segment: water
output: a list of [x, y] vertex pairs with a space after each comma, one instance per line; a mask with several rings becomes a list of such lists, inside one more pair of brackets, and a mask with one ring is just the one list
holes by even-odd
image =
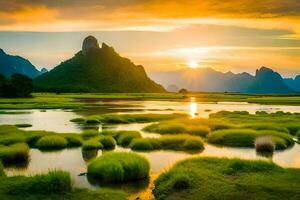
[[[166, 151], [159, 151], [143, 153], [138, 152], [146, 157], [150, 162], [151, 168], [150, 179], [143, 182], [113, 186], [102, 185], [84, 176], [77, 176], [81, 173], [87, 171], [87, 165], [89, 160], [106, 152], [98, 151], [82, 152], [80, 148], [63, 150], [54, 152], [42, 152], [36, 149], [30, 149], [30, 161], [27, 166], [6, 168], [5, 171], [9, 176], [16, 175], [32, 175], [48, 171], [50, 169], [61, 169], [70, 172], [72, 178], [75, 186], [89, 188], [106, 187], [123, 189], [129, 193], [132, 200], [138, 196], [144, 199], [149, 199], [153, 198], [151, 191], [153, 187], [153, 180], [162, 172], [166, 170], [178, 161], [191, 157], [211, 156], [220, 157], [235, 157], [249, 159], [254, 159], [269, 160], [281, 166], [285, 167], [300, 168], [300, 145], [296, 144], [291, 148], [280, 152], [276, 152], [271, 156], [267, 156], [257, 155], [254, 149], [243, 148], [218, 147], [213, 145], [205, 144], [205, 150], [196, 154], [189, 154], [184, 152]], [[232, 102], [208, 103], [195, 102], [192, 98], [190, 102], [158, 101], [130, 101], [126, 100], [110, 101], [93, 101], [90, 103], [103, 105], [110, 104], [109, 112], [123, 113], [127, 111], [132, 111], [135, 113], [184, 113], [189, 114], [191, 118], [196, 118], [200, 117], [207, 118], [209, 114], [223, 110], [232, 111], [247, 111], [251, 113], [258, 111], [274, 112], [278, 111], [291, 112], [300, 112], [300, 106], [264, 105]], [[80, 111], [62, 110], [48, 110], [44, 111], [38, 110], [22, 110], [20, 114], [0, 114], [0, 124], [12, 124], [27, 123], [32, 124], [31, 130], [44, 130], [60, 132], [73, 132], [80, 133], [84, 127], [79, 126], [74, 123], [70, 122], [70, 119], [98, 113], [94, 110], [90, 112], [87, 110]], [[101, 130], [107, 129], [124, 130], [140, 130], [150, 123], [140, 124], [133, 123], [133, 124], [101, 126], [97, 127]], [[142, 132], [143, 137], [159, 137], [159, 134], [151, 134]], [[118, 147], [113, 151], [131, 151], [129, 149]], [[122, 111], [118, 110], [122, 104]]]
[[[27, 123], [33, 125], [27, 130], [43, 130], [59, 132], [75, 132], [79, 133], [84, 127], [79, 126], [74, 123], [70, 122], [70, 119], [81, 117], [83, 116], [105, 112], [109, 112], [123, 113], [127, 111], [131, 111], [131, 113], [185, 113], [194, 118], [200, 117], [207, 118], [209, 114], [223, 110], [232, 111], [247, 111], [250, 113], [254, 113], [258, 111], [274, 112], [278, 111], [291, 112], [300, 112], [300, 106], [276, 105], [270, 105], [252, 104], [240, 102], [230, 102], [208, 103], [195, 102], [195, 100], [191, 98], [191, 102], [161, 101], [132, 101], [128, 100], [100, 101], [92, 101], [91, 104], [98, 104], [102, 106], [109, 106], [102, 109], [84, 110], [79, 111], [63, 110], [59, 109], [55, 110], [21, 110], [16, 111], [12, 110], [6, 110], [12, 112], [20, 112], [20, 114], [0, 114], [0, 124], [14, 124]], [[120, 107], [122, 107], [122, 111], [120, 112]]]

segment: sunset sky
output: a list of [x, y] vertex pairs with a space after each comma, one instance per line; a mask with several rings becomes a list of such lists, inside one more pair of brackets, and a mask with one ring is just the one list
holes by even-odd
[[129, 58], [137, 64], [143, 64], [148, 71], [164, 71], [175, 70], [190, 67], [211, 67], [217, 70], [239, 72], [246, 71], [253, 74], [259, 66], [268, 66], [288, 77], [292, 77], [300, 73], [300, 0], [205, 0], [84, 0], [0, 0], [0, 47], [10, 54], [26, 57], [39, 68], [44, 67], [51, 69], [80, 50], [83, 38], [90, 34], [94, 35], [99, 41], [114, 47], [121, 55]]

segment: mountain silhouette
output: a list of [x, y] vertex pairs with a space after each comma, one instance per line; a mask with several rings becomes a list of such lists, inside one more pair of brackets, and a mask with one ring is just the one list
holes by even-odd
[[283, 79], [279, 73], [275, 72], [271, 69], [264, 67], [259, 68], [261, 69], [256, 70], [256, 75], [255, 75], [253, 83], [251, 84], [247, 90], [248, 93], [256, 93], [260, 94], [269, 93], [274, 93], [274, 94], [278, 93], [282, 93], [282, 94], [286, 93], [290, 93], [295, 92], [285, 84]]
[[82, 50], [78, 52], [75, 56], [59, 65], [50, 71], [45, 73], [34, 79], [34, 84], [39, 90], [46, 91], [71, 92], [165, 92], [165, 89], [161, 86], [157, 84], [148, 77], [142, 65], [136, 65], [128, 59], [120, 56], [113, 48], [104, 43], [100, 49], [97, 39], [91, 36], [85, 38], [82, 46]]
[[12, 77], [10, 76], [16, 73], [17, 73], [25, 75], [31, 78], [33, 78], [41, 74], [41, 72], [40, 71], [36, 69], [37, 68], [26, 59], [19, 56], [15, 56], [9, 55], [4, 52], [4, 50], [0, 49], [0, 74], [4, 75], [7, 78]]
[[296, 84], [300, 83], [300, 76], [295, 79], [283, 79], [279, 73], [275, 72], [271, 69], [266, 67], [262, 67], [257, 70], [254, 76], [246, 72], [237, 74], [230, 72], [225, 73], [217, 71], [211, 68], [185, 69], [180, 70], [176, 71], [164, 72], [154, 72], [150, 73], [150, 77], [157, 82], [165, 86], [174, 85], [180, 88], [185, 88], [190, 91], [201, 92], [237, 92], [241, 93], [264, 94], [280, 94], [293, 93], [300, 90], [300, 84], [298, 85]]

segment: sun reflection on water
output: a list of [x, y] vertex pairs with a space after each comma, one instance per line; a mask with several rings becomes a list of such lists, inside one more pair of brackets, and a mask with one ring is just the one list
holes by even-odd
[[189, 111], [190, 109], [190, 114], [191, 118], [196, 118], [197, 114], [198, 116], [197, 109], [198, 111], [197, 103], [195, 101], [195, 97], [191, 97], [191, 101], [189, 107], [190, 107]]

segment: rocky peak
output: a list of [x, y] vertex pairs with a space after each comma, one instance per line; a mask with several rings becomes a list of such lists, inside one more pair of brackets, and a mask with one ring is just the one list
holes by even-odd
[[256, 70], [256, 78], [273, 78], [282, 79], [281, 75], [279, 73], [275, 72], [271, 69], [263, 66], [264, 67], [260, 67], [262, 68]]
[[82, 48], [82, 52], [85, 56], [91, 49], [99, 49], [99, 45], [97, 40], [96, 38], [92, 36], [89, 36], [85, 38], [83, 42]]

